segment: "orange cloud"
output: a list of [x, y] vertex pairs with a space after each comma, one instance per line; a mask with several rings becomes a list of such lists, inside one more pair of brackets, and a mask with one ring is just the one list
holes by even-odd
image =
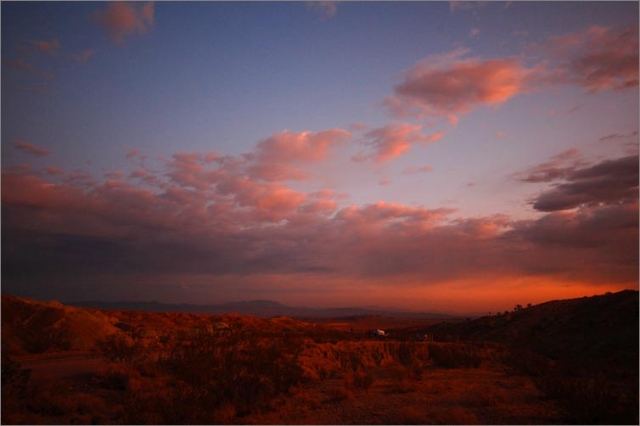
[[467, 113], [482, 105], [498, 105], [521, 93], [529, 92], [529, 80], [533, 70], [520, 65], [521, 60], [517, 58], [499, 59], [482, 61], [474, 58], [462, 59], [469, 51], [465, 49], [459, 49], [444, 55], [435, 55], [428, 57], [406, 72], [403, 81], [394, 88], [394, 96], [386, 99], [385, 104], [397, 116], [415, 115], [420, 117], [429, 116], [455, 117], [455, 114]]
[[375, 129], [365, 134], [365, 138], [368, 139], [365, 144], [373, 147], [374, 152], [370, 154], [361, 154], [353, 158], [354, 161], [362, 161], [371, 158], [378, 163], [384, 162], [394, 158], [408, 151], [414, 143], [418, 143], [425, 145], [439, 140], [444, 134], [444, 132], [437, 132], [427, 136], [421, 133], [422, 125], [412, 125], [407, 123], [399, 124], [395, 123]]
[[147, 2], [141, 8], [136, 7], [137, 3], [121, 2], [110, 2], [106, 9], [96, 11], [93, 16], [94, 22], [103, 28], [109, 38], [112, 42], [120, 45], [124, 44], [125, 38], [136, 33], [141, 34], [147, 33], [154, 25], [154, 6], [153, 2]]

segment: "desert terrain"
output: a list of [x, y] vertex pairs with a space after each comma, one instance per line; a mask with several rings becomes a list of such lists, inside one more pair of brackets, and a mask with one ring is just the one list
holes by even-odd
[[[2, 424], [638, 424], [638, 292], [626, 291], [599, 296], [550, 302], [474, 319], [393, 318], [375, 315], [303, 320], [286, 317], [261, 318], [236, 314], [216, 315], [107, 310], [66, 306], [56, 302], [41, 302], [2, 294]], [[369, 329], [384, 329], [386, 336], [372, 336]]]

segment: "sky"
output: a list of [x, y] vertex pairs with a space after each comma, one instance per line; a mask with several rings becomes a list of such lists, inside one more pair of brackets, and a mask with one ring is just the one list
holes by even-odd
[[206, 304], [263, 299], [307, 307], [375, 306], [448, 313], [503, 311], [520, 305], [638, 288], [638, 2], [19, 2], [1, 2], [2, 291], [39, 300], [151, 301]]

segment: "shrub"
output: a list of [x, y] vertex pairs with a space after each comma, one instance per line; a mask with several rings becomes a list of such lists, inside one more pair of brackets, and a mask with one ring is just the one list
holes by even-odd
[[373, 377], [371, 373], [367, 371], [357, 371], [355, 372], [350, 372], [346, 374], [344, 379], [346, 387], [352, 387], [358, 389], [369, 389], [372, 385], [374, 381]]
[[140, 361], [144, 358], [144, 353], [137, 341], [132, 341], [126, 337], [118, 333], [114, 333], [102, 339], [96, 341], [93, 351], [97, 356], [101, 357], [108, 362], [115, 363], [132, 363]]
[[122, 390], [137, 390], [140, 386], [140, 373], [129, 365], [123, 364], [112, 363], [99, 371], [96, 376], [101, 386], [107, 389]]
[[471, 345], [454, 343], [429, 343], [429, 355], [436, 365], [445, 368], [477, 368], [481, 365], [482, 359], [477, 348]]

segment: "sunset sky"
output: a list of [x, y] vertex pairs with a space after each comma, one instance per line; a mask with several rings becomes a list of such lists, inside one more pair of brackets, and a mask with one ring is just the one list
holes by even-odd
[[638, 288], [638, 21], [638, 2], [87, 2], [2, 2], [2, 291], [45, 301], [128, 300], [204, 304], [261, 299], [308, 307], [374, 306], [456, 313], [502, 311], [517, 305]]

